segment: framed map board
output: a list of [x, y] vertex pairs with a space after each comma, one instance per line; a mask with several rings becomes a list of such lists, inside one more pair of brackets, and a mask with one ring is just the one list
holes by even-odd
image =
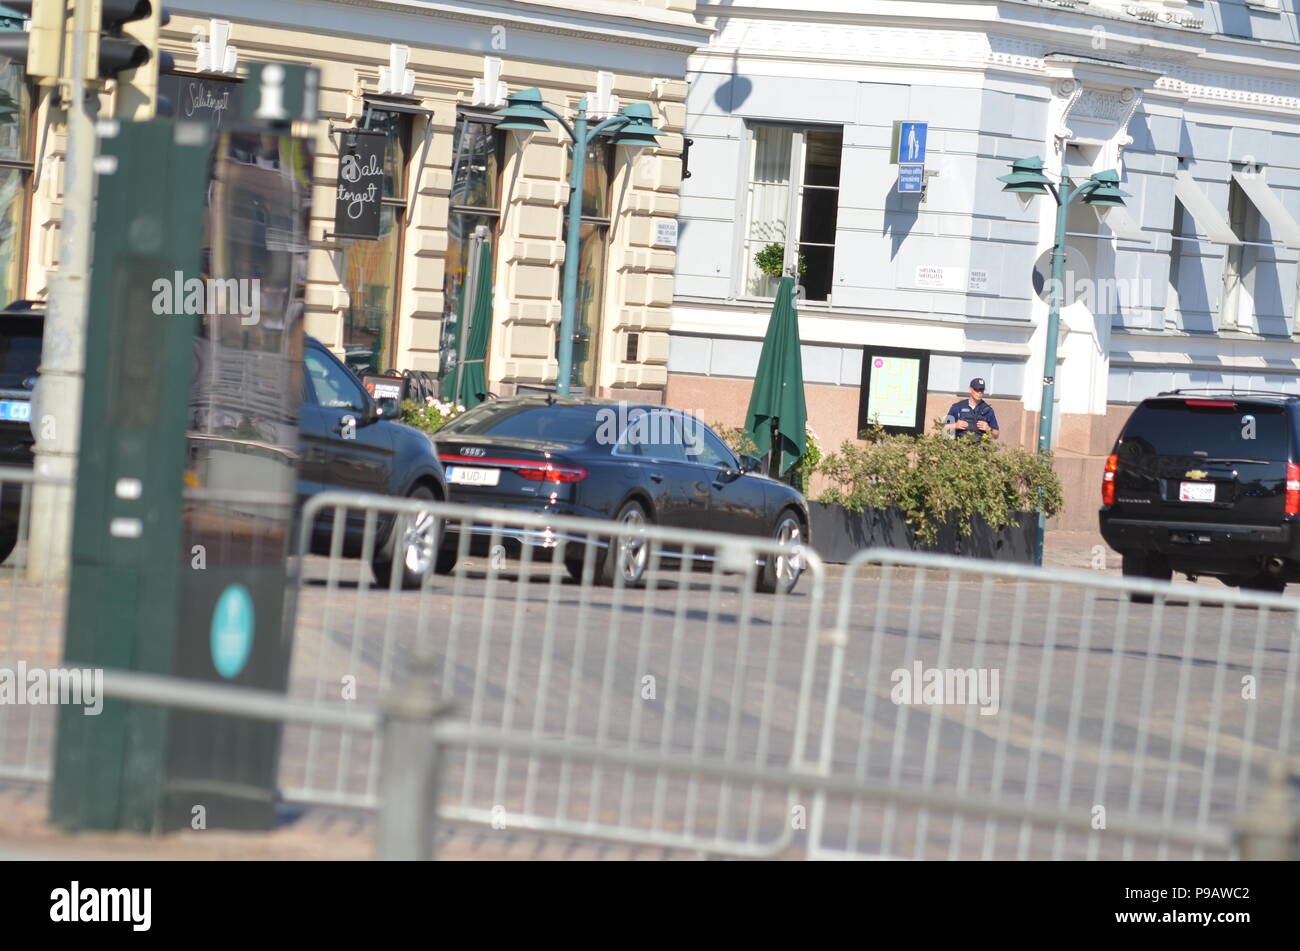
[[859, 402], [858, 429], [859, 434], [877, 421], [891, 434], [921, 434], [925, 428], [925, 408], [928, 383], [930, 351], [872, 346], [863, 347], [862, 380]]

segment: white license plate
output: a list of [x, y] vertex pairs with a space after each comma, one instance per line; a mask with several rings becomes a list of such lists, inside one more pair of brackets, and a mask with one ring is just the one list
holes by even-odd
[[28, 401], [0, 400], [0, 420], [25, 422], [30, 420], [31, 410], [31, 405]]
[[1179, 497], [1181, 501], [1192, 502], [1215, 502], [1215, 484], [1211, 483], [1187, 482], [1181, 482]]
[[447, 473], [448, 481], [453, 484], [470, 485], [495, 486], [499, 483], [500, 469], [489, 468], [453, 466], [448, 468]]

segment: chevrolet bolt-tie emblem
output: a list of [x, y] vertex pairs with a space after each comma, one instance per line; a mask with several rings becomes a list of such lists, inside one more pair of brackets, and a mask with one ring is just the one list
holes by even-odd
[[1196, 480], [1203, 480], [1207, 478], [1207, 472], [1200, 470], [1190, 470], [1185, 473], [1185, 478]]

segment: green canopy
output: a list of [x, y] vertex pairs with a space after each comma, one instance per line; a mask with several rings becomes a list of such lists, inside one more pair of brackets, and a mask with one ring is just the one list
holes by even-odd
[[779, 451], [777, 475], [784, 475], [805, 452], [807, 411], [804, 392], [798, 320], [794, 302], [795, 286], [794, 277], [781, 278], [761, 354], [746, 418], [746, 430], [762, 454]]
[[[460, 373], [460, 392], [456, 393], [457, 368], [454, 364], [443, 385], [443, 399], [452, 398], [469, 409], [485, 400], [488, 396], [485, 365], [492, 320], [492, 247], [486, 240], [482, 245], [477, 275], [472, 278], [477, 284], [470, 324], [470, 331], [465, 351], [465, 363]], [[460, 334], [465, 324], [464, 303], [468, 295], [462, 290], [461, 301], [462, 309], [453, 343], [459, 352]]]

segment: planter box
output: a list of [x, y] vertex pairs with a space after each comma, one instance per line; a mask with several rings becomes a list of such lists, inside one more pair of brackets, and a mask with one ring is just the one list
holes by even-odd
[[973, 516], [970, 533], [965, 537], [959, 537], [954, 519], [940, 527], [935, 543], [927, 547], [919, 543], [900, 508], [868, 509], [858, 513], [851, 512], [836, 504], [809, 501], [812, 546], [827, 563], [845, 563], [861, 550], [874, 547], [922, 551], [1028, 564], [1033, 564], [1037, 522], [1036, 513], [1022, 512], [1017, 514], [1018, 526], [1009, 526], [995, 532], [979, 514]]

